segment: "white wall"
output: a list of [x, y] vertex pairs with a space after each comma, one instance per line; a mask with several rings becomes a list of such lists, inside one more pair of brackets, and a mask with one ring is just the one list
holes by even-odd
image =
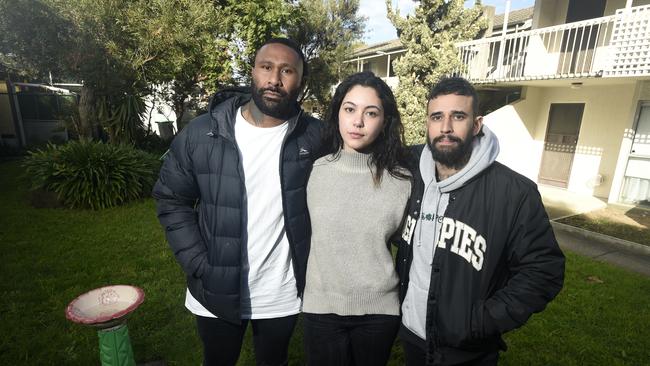
[[[585, 103], [578, 143], [569, 179], [568, 190], [598, 197], [608, 197], [612, 188], [620, 153], [626, 130], [632, 126], [634, 117], [634, 108], [636, 104], [634, 84], [618, 85], [586, 86], [580, 89], [571, 89], [567, 80], [567, 86], [547, 88], [535, 87], [526, 87], [524, 99], [496, 111], [487, 116], [485, 122], [499, 137], [502, 152], [498, 160], [524, 175], [536, 181], [542, 156], [549, 111], [552, 103]], [[597, 178], [600, 174], [605, 179], [599, 186]]]
[[640, 104], [645, 101], [650, 101], [650, 81], [637, 81], [632, 104], [628, 113], [631, 117], [628, 125], [625, 130], [617, 156], [616, 163], [616, 168], [613, 175], [611, 188], [609, 194], [608, 202], [617, 202], [622, 188], [626, 168], [634, 137], [634, 129]]
[[[546, 107], [545, 115], [548, 119], [548, 112], [551, 103], [585, 103], [584, 110], [577, 147], [573, 162], [569, 183], [568, 190], [576, 192], [591, 194], [598, 197], [608, 197], [616, 168], [618, 153], [626, 130], [630, 125], [633, 118], [631, 111], [634, 104], [634, 97], [635, 85], [610, 85], [586, 87], [576, 90], [567, 87], [561, 88], [547, 88], [543, 102]], [[596, 179], [599, 175], [603, 177], [603, 184], [597, 185]]]
[[[144, 119], [145, 127], [150, 120], [152, 130], [161, 137], [161, 133], [159, 129], [159, 122], [171, 121], [175, 132], [178, 132], [178, 129], [176, 125], [176, 117], [175, 113], [172, 108], [168, 105], [154, 100], [150, 95], [145, 98], [146, 108], [146, 113]], [[151, 118], [149, 121], [150, 114], [151, 112]]]
[[510, 105], [505, 106], [491, 113], [484, 117], [484, 123], [497, 135], [500, 145], [500, 153], [497, 160], [532, 180], [537, 181], [543, 146], [543, 139], [540, 141], [535, 139], [535, 125], [538, 121], [533, 117], [540, 114], [539, 106], [537, 102], [540, 98], [541, 88], [525, 88], [522, 92], [522, 99]]
[[534, 29], [548, 27], [565, 23], [569, 0], [536, 0], [535, 5], [532, 28]]

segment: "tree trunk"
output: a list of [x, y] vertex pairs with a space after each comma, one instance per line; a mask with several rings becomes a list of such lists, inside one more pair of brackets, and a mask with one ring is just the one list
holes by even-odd
[[81, 139], [92, 140], [98, 138], [98, 132], [96, 127], [97, 121], [96, 102], [94, 89], [88, 85], [84, 84], [81, 89], [81, 95], [79, 103], [80, 130], [79, 133]]
[[173, 109], [176, 116], [176, 129], [177, 129], [176, 133], [180, 132], [183, 117], [186, 109], [185, 106], [185, 101], [188, 96], [184, 94], [183, 95], [173, 99]]

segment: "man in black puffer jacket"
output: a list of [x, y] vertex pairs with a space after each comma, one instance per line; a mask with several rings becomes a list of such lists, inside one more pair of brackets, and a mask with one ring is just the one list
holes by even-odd
[[255, 353], [258, 365], [286, 365], [288, 344], [299, 312], [309, 248], [310, 224], [306, 203], [305, 187], [314, 160], [320, 156], [320, 121], [303, 114], [296, 102], [307, 73], [307, 65], [298, 45], [287, 39], [275, 37], [258, 49], [252, 71], [252, 86], [250, 90], [234, 89], [219, 92], [211, 101], [209, 113], [196, 118], [174, 138], [152, 193], [157, 201], [158, 216], [170, 245], [187, 278], [186, 308], [196, 315], [198, 331], [204, 345], [204, 365], [233, 365], [237, 362], [248, 321], [253, 325]]

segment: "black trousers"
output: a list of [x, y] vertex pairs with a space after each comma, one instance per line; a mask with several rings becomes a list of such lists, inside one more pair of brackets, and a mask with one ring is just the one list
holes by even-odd
[[381, 315], [341, 316], [334, 314], [321, 314], [303, 313], [304, 341], [306, 358], [309, 366], [345, 366], [349, 365], [364, 366], [383, 366], [387, 363], [400, 323], [400, 316]]
[[[196, 316], [198, 332], [203, 344], [204, 352], [203, 366], [235, 366], [241, 351], [242, 343], [249, 320], [242, 320], [241, 324], [233, 324], [220, 319]], [[253, 339], [256, 364], [260, 366], [279, 366], [288, 364], [288, 345], [296, 323], [298, 315], [279, 318], [250, 320], [253, 331]]]
[[[412, 343], [400, 336], [400, 341], [403, 347], [407, 366], [424, 366], [426, 363], [426, 352], [418, 345]], [[498, 351], [478, 355], [478, 358], [463, 363], [453, 364], [456, 366], [496, 366], [498, 362], [499, 356]]]

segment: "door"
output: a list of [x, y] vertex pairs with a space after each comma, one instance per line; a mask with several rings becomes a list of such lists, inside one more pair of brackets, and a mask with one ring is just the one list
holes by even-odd
[[570, 104], [551, 104], [545, 139], [545, 143], [539, 175], [539, 183], [557, 186], [563, 188], [567, 187], [579, 134], [584, 108], [584, 104]]
[[650, 103], [646, 103], [641, 106], [634, 131], [634, 137], [625, 172], [623, 187], [621, 193], [620, 201], [627, 203], [646, 205], [650, 205]]

